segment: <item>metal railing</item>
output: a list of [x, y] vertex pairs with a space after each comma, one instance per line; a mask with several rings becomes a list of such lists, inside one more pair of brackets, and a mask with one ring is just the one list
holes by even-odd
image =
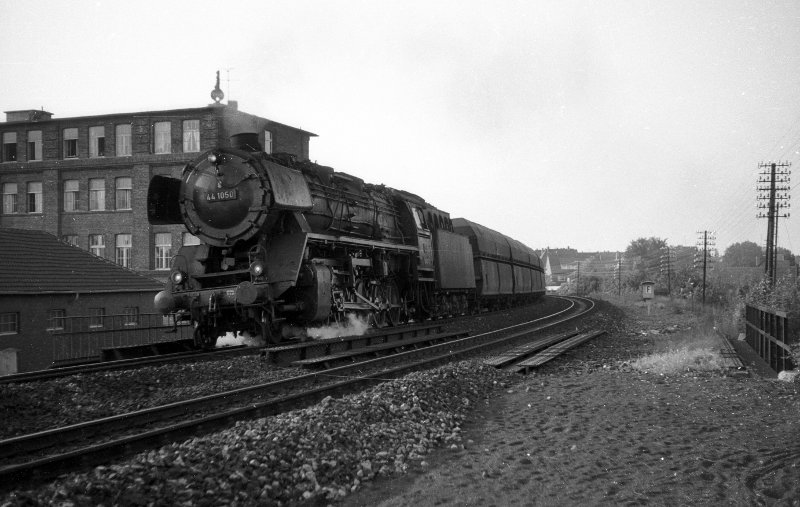
[[164, 316], [160, 314], [122, 314], [118, 315], [73, 316], [60, 318], [50, 323], [51, 327], [47, 331], [51, 336], [53, 344], [53, 364], [78, 361], [100, 359], [103, 349], [109, 349], [168, 342], [192, 338], [193, 327], [185, 325], [174, 326], [171, 316]]
[[745, 337], [748, 344], [776, 372], [793, 369], [794, 365], [791, 354], [791, 340], [789, 332], [789, 319], [786, 312], [766, 308], [754, 305], [747, 305], [745, 309], [746, 323]]

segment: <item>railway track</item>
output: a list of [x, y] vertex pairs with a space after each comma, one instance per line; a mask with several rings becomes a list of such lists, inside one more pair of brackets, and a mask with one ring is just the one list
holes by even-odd
[[[362, 389], [377, 382], [473, 355], [484, 353], [497, 347], [512, 345], [536, 333], [578, 319], [590, 311], [594, 305], [588, 300], [570, 297], [570, 305], [567, 309], [539, 319], [472, 336], [453, 334], [446, 340], [435, 340], [425, 346], [412, 345], [408, 351], [399, 346], [393, 354], [267, 383], [74, 425], [16, 437], [0, 441], [0, 458], [8, 464], [0, 468], [0, 484], [15, 484], [43, 480], [74, 469], [102, 463], [170, 442], [183, 440], [192, 435], [205, 433], [223, 428], [238, 420], [267, 416], [310, 405], [328, 396], [337, 396]], [[354, 355], [361, 354], [356, 348]]]
[[221, 348], [210, 351], [201, 351], [179, 352], [149, 357], [98, 362], [40, 370], [10, 375], [0, 376], [0, 385], [5, 384], [41, 381], [75, 375], [121, 370], [125, 370], [181, 362], [216, 360], [240, 356], [264, 354], [278, 362], [276, 358], [290, 357], [294, 354], [300, 354], [303, 358], [313, 356], [316, 350], [344, 350], [358, 347], [363, 343], [381, 343], [400, 340], [410, 337], [416, 337], [441, 329], [446, 321], [437, 321], [431, 323], [401, 326], [376, 330], [365, 335], [326, 339], [287, 345], [267, 347], [259, 346], [234, 346]]
[[0, 376], [0, 385], [14, 383], [33, 382], [63, 377], [71, 375], [85, 374], [99, 372], [138, 368], [182, 361], [199, 361], [258, 354], [264, 347], [238, 346], [232, 346], [211, 351], [199, 352], [179, 352], [150, 357], [97, 362], [79, 365], [59, 367], [22, 373]]
[[[360, 336], [348, 336], [275, 346], [231, 346], [208, 351], [199, 350], [176, 352], [144, 357], [103, 361], [99, 360], [74, 365], [54, 367], [42, 370], [0, 376], [0, 385], [7, 384], [43, 381], [69, 376], [121, 370], [126, 370], [181, 362], [214, 360], [240, 356], [264, 354], [273, 362], [287, 364], [297, 355], [301, 360], [318, 354], [317, 350], [337, 351], [358, 347], [360, 343], [380, 343], [403, 339], [409, 336], [413, 337], [429, 332], [431, 328], [438, 328], [455, 322], [459, 318], [448, 318], [426, 323], [407, 324], [389, 328], [382, 328]], [[490, 314], [498, 312], [494, 310], [486, 314]]]

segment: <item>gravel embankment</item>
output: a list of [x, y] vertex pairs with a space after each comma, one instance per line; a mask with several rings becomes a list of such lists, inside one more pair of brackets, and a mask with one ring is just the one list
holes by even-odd
[[[264, 362], [255, 355], [211, 361], [167, 364], [138, 369], [75, 375], [46, 381], [4, 385], [0, 390], [0, 416], [4, 423], [0, 427], [0, 438], [6, 438], [133, 411], [309, 373], [299, 368], [279, 368]], [[559, 301], [548, 298], [535, 306], [464, 318], [447, 325], [449, 330], [464, 330], [474, 334], [503, 326], [531, 320], [564, 304]]]
[[272, 417], [237, 423], [233, 428], [138, 455], [127, 461], [95, 469], [88, 473], [72, 474], [33, 490], [19, 490], [4, 495], [0, 500], [1, 506], [46, 504], [69, 505], [281, 505], [316, 499], [327, 502], [339, 499], [377, 477], [406, 472], [409, 467], [426, 467], [425, 457], [432, 448], [443, 445], [463, 448], [461, 426], [476, 405], [487, 403], [490, 393], [513, 380], [509, 375], [472, 361], [465, 361], [424, 372], [413, 373], [397, 380], [386, 381], [364, 392], [339, 399], [328, 398], [316, 406]]
[[296, 369], [272, 369], [256, 356], [215, 361], [170, 364], [138, 369], [75, 375], [46, 381], [4, 385], [0, 391], [0, 416], [5, 421], [0, 430], [0, 439], [119, 414], [289, 377], [306, 373]]
[[[337, 399], [330, 398], [313, 407], [263, 419], [241, 422], [227, 430], [166, 446], [108, 466], [97, 467], [87, 473], [67, 474], [54, 482], [1, 493], [0, 506], [23, 505], [277, 505], [309, 502], [325, 504], [342, 498], [378, 477], [403, 475], [406, 471], [425, 469], [428, 452], [441, 446], [463, 449], [472, 443], [462, 441], [461, 427], [478, 406], [486, 406], [493, 394], [517, 378], [474, 361], [464, 361], [425, 372], [417, 372], [397, 380], [386, 381], [362, 393]], [[97, 378], [71, 378], [18, 386], [17, 402], [29, 404], [30, 411], [22, 410], [5, 394], [5, 409], [16, 413], [15, 426], [30, 431], [24, 422], [41, 414], [53, 421], [85, 406], [92, 414], [104, 406], [114, 413], [122, 406], [139, 407], [197, 395], [206, 388], [211, 392], [256, 382], [267, 370], [253, 357], [254, 365], [241, 358], [233, 365], [221, 366], [221, 362], [190, 365], [171, 365], [139, 371], [96, 374]], [[500, 326], [531, 320], [550, 308], [550, 304], [469, 318], [460, 324], [474, 334]]]

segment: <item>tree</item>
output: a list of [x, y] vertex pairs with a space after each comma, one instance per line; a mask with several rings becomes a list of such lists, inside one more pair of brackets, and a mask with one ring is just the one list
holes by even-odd
[[638, 290], [640, 283], [645, 280], [653, 280], [660, 273], [662, 248], [667, 247], [667, 240], [654, 237], [648, 238], [640, 238], [632, 241], [625, 251], [626, 260], [632, 263], [632, 269], [626, 278], [626, 284], [635, 290]]
[[660, 254], [661, 249], [667, 246], [667, 241], [664, 239], [653, 237], [648, 238], [640, 238], [632, 241], [625, 251], [626, 256], [632, 257], [651, 258], [658, 258]]
[[722, 259], [724, 264], [729, 267], [757, 267], [759, 258], [763, 255], [761, 247], [755, 243], [750, 241], [745, 241], [740, 243], [735, 243], [731, 245], [726, 249]]

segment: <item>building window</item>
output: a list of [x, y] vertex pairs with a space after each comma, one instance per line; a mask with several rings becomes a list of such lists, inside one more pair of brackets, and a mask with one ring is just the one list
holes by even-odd
[[52, 309], [48, 311], [48, 325], [47, 330], [62, 330], [65, 328], [66, 320], [66, 310], [62, 309]]
[[131, 199], [132, 191], [132, 178], [128, 177], [121, 177], [115, 179], [116, 195], [116, 210], [130, 210], [132, 207]]
[[105, 180], [101, 178], [89, 180], [89, 211], [105, 211]]
[[185, 246], [200, 245], [201, 243], [200, 238], [188, 232], [184, 232], [182, 235], [182, 245]]
[[104, 326], [105, 308], [89, 308], [89, 328], [101, 328]]
[[2, 139], [3, 143], [2, 162], [13, 162], [17, 160], [16, 133], [3, 133]]
[[104, 236], [101, 234], [90, 234], [89, 237], [89, 251], [96, 256], [101, 257], [105, 257], [105, 251]]
[[157, 122], [155, 125], [155, 154], [167, 154], [171, 153], [171, 143], [170, 122]]
[[61, 239], [65, 243], [75, 247], [78, 247], [78, 235], [63, 235]]
[[270, 131], [266, 130], [264, 132], [264, 152], [270, 154], [272, 153], [272, 135]]
[[104, 126], [95, 126], [89, 128], [89, 156], [93, 158], [96, 157], [101, 157], [105, 156], [105, 141]]
[[183, 120], [183, 150], [185, 153], [192, 152], [196, 152], [200, 151], [200, 141], [199, 120]]
[[27, 213], [42, 213], [42, 206], [43, 202], [42, 197], [42, 182], [29, 182], [27, 185]]
[[118, 234], [116, 237], [116, 246], [115, 253], [116, 263], [123, 267], [130, 268], [132, 242], [132, 238], [131, 234]]
[[76, 158], [78, 155], [77, 145], [78, 139], [78, 128], [68, 128], [63, 130], [63, 158]]
[[7, 312], [5, 313], [0, 313], [0, 335], [17, 334], [19, 331], [19, 314], [15, 312]]
[[64, 211], [78, 211], [78, 200], [79, 184], [78, 180], [64, 180]]
[[17, 196], [18, 188], [16, 183], [3, 183], [3, 214], [14, 214], [18, 212], [17, 203]]
[[155, 270], [167, 270], [170, 268], [171, 250], [171, 233], [157, 233], [155, 236]]
[[28, 146], [27, 157], [28, 161], [39, 161], [43, 159], [42, 148], [42, 131], [28, 131], [28, 137], [27, 148]]
[[131, 131], [131, 124], [121, 124], [115, 126], [116, 132], [116, 156], [132, 156]]
[[139, 323], [139, 307], [125, 307], [123, 311], [123, 320], [124, 326], [137, 326]]

